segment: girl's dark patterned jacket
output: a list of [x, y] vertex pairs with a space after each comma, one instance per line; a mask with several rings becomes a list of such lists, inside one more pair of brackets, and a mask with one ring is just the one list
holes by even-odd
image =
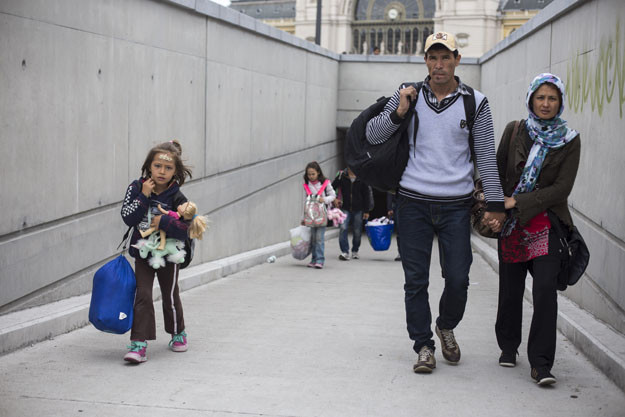
[[[171, 216], [163, 215], [158, 209], [159, 203], [163, 209], [169, 211], [176, 211], [177, 207], [188, 200], [180, 190], [177, 182], [172, 182], [168, 189], [158, 195], [154, 193], [148, 198], [142, 192], [142, 186], [146, 179], [142, 178], [132, 182], [128, 187], [121, 210], [121, 215], [123, 220], [126, 225], [134, 227], [130, 244], [133, 245], [141, 238], [138, 230], [147, 230], [150, 226], [148, 219], [148, 211], [152, 212], [152, 216], [162, 215], [159, 224], [159, 229], [164, 231], [168, 238], [173, 238], [183, 241], [186, 239], [188, 231], [188, 224]], [[133, 257], [138, 257], [138, 250], [130, 245], [129, 254]]]

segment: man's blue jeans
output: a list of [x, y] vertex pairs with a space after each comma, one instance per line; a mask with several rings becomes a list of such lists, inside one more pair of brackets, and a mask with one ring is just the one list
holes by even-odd
[[425, 344], [434, 350], [433, 334], [431, 329], [432, 319], [428, 296], [429, 274], [433, 239], [437, 234], [441, 268], [445, 286], [439, 304], [439, 315], [436, 322], [440, 329], [454, 329], [462, 319], [465, 309], [469, 280], [469, 272], [472, 261], [472, 252], [470, 242], [470, 201], [457, 203], [430, 203], [407, 198], [398, 195], [397, 219], [401, 236], [400, 243], [401, 260], [405, 275], [405, 303], [408, 335], [414, 342], [414, 349], [417, 353]]
[[360, 247], [361, 241], [363, 218], [363, 211], [352, 211], [342, 210], [347, 216], [344, 221], [340, 226], [339, 237], [339, 245], [342, 253], [349, 253], [348, 229], [351, 221], [353, 225], [352, 252], [358, 252]]
[[311, 237], [312, 257], [311, 262], [314, 263], [324, 264], [325, 259], [324, 254], [325, 239], [324, 239], [326, 227], [311, 227]]

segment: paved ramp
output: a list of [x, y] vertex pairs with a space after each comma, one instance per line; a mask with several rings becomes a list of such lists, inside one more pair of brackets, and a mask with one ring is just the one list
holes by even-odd
[[[279, 258], [275, 263], [260, 265], [183, 293], [182, 297], [190, 346], [187, 353], [173, 353], [166, 348], [169, 338], [162, 328], [161, 304], [157, 302], [158, 340], [149, 343], [147, 362], [136, 367], [122, 362], [128, 337], [104, 334], [90, 326], [0, 357], [0, 416], [200, 416], [223, 417], [246, 416], [340, 417], [489, 416], [625, 416], [625, 395], [559, 333], [557, 359], [553, 371], [559, 382], [552, 388], [540, 388], [531, 381], [524, 344], [517, 368], [499, 368], [494, 326], [497, 297], [497, 274], [475, 253], [465, 318], [455, 333], [462, 350], [462, 360], [458, 366], [447, 365], [437, 349], [437, 368], [432, 375], [415, 375], [411, 369], [416, 357], [406, 333], [403, 303], [403, 274], [400, 262], [394, 262], [395, 250], [374, 253], [364, 239], [360, 260], [338, 261], [338, 240], [326, 242], [326, 269], [313, 271], [289, 256]], [[431, 272], [430, 297], [435, 317], [442, 283], [435, 244]], [[531, 306], [525, 302], [524, 338], [528, 336]]]

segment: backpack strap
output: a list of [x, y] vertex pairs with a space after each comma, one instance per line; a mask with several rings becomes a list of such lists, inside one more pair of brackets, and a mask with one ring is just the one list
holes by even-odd
[[476, 162], [474, 147], [474, 140], [473, 136], [472, 131], [474, 125], [476, 108], [475, 103], [474, 89], [469, 86], [464, 85], [470, 94], [468, 95], [462, 95], [465, 112], [465, 117], [466, 121], [469, 131], [469, 143], [471, 155], [471, 160]]
[[417, 99], [411, 101], [408, 112], [407, 112], [406, 116], [412, 112], [415, 109], [418, 98], [419, 95], [423, 84], [423, 81], [415, 83], [413, 82], [405, 82], [401, 84], [403, 88], [405, 88], [411, 86], [415, 88], [417, 93]]
[[516, 137], [518, 133], [518, 131], [521, 121], [517, 120], [515, 123], [512, 133], [510, 141], [515, 140]]
[[127, 230], [123, 236], [122, 240], [119, 245], [118, 244], [117, 250], [119, 250], [120, 246], [124, 245], [122, 251], [125, 251], [128, 242], [127, 240], [129, 236], [131, 229], [132, 231], [133, 226], [129, 226]]
[[328, 185], [331, 182], [327, 179], [326, 179], [317, 193], [318, 196], [321, 196], [325, 189]]
[[418, 113], [415, 110], [416, 106], [420, 93], [423, 83], [422, 81], [416, 83], [412, 82], [408, 82], [402, 83], [402, 87], [413, 86], [416, 90], [417, 94], [417, 98], [415, 100], [411, 101], [409, 109], [407, 115], [412, 113], [414, 110], [414, 117], [413, 140], [413, 144], [416, 149], [416, 140], [419, 123]]
[[312, 195], [312, 193], [307, 183], [304, 183], [303, 186], [308, 196]]

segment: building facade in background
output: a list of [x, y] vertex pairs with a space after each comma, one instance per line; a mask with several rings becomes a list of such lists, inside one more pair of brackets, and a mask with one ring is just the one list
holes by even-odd
[[554, 0], [508, 0], [503, 2], [501, 9], [501, 39], [506, 37], [519, 28], [526, 22], [533, 17], [543, 8]]
[[[553, 0], [322, 0], [321, 46], [338, 53], [396, 55], [407, 55], [422, 54], [425, 38], [434, 31], [445, 31], [453, 33], [457, 38], [461, 54], [466, 57], [479, 57], [535, 15], [541, 9], [548, 5]], [[233, 0], [230, 7], [273, 26], [310, 41], [315, 42], [317, 0]]]
[[291, 34], [295, 34], [295, 0], [232, 0], [229, 7], [235, 10], [262, 21], [267, 24], [282, 30]]

